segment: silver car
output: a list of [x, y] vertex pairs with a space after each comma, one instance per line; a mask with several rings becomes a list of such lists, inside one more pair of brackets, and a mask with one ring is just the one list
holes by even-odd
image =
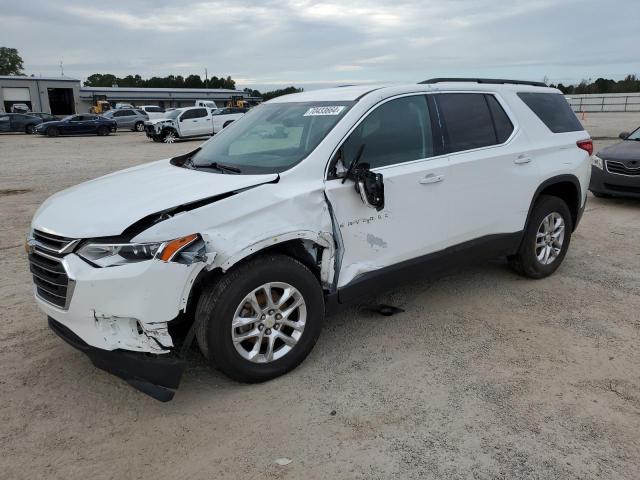
[[105, 112], [102, 116], [106, 118], [112, 119], [116, 122], [119, 129], [128, 128], [134, 131], [144, 132], [144, 122], [149, 119], [147, 115], [144, 111], [137, 109], [115, 109]]

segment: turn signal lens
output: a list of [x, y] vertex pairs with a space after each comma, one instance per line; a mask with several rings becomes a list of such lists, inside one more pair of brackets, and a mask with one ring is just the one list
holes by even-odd
[[166, 262], [170, 261], [179, 251], [193, 242], [198, 239], [198, 234], [192, 234], [187, 236], [180, 238], [167, 242], [157, 258]]

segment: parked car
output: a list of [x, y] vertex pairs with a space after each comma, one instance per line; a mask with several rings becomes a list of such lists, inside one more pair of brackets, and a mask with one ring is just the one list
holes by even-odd
[[640, 198], [640, 127], [631, 133], [623, 132], [619, 135], [622, 141], [614, 145], [604, 148], [592, 157], [592, 171], [589, 189], [596, 197], [623, 196]]
[[29, 134], [34, 133], [36, 126], [43, 122], [41, 118], [25, 114], [13, 113], [0, 113], [0, 132], [23, 132]]
[[78, 115], [71, 115], [61, 120], [41, 123], [36, 127], [35, 132], [39, 134], [55, 137], [59, 135], [68, 135], [87, 134], [108, 135], [117, 131], [117, 125], [115, 120], [106, 118], [102, 116], [93, 114], [82, 114]]
[[145, 129], [144, 122], [150, 119], [142, 109], [118, 109], [108, 111], [101, 116], [105, 118], [114, 120], [119, 128], [125, 128], [134, 131], [143, 132]]
[[43, 112], [29, 112], [28, 115], [32, 116], [36, 116], [40, 118], [45, 122], [52, 121], [57, 121], [61, 120], [61, 118], [51, 114]]
[[218, 109], [212, 112], [213, 130], [214, 134], [220, 132], [224, 128], [232, 123], [236, 120], [243, 116], [248, 110], [247, 108], [231, 107], [224, 108]]
[[26, 113], [30, 112], [30, 109], [28, 105], [24, 103], [16, 103], [11, 106], [11, 112], [14, 113]]
[[[178, 386], [185, 365], [184, 354], [195, 337], [204, 356], [226, 375], [243, 382], [261, 382], [288, 372], [305, 359], [318, 339], [325, 316], [364, 296], [478, 258], [506, 256], [517, 273], [536, 280], [550, 275], [561, 265], [585, 206], [593, 144], [560, 91], [539, 84], [504, 80], [442, 81], [436, 79], [415, 85], [357, 86], [311, 91], [282, 96], [258, 106], [228, 129], [189, 153], [131, 168], [70, 188], [49, 198], [35, 214], [27, 242], [37, 304], [45, 313], [54, 332], [89, 356], [96, 366], [116, 374], [157, 399], [170, 400]], [[177, 324], [189, 331], [179, 344]], [[200, 110], [184, 108], [178, 115]]]
[[161, 107], [152, 105], [146, 105], [144, 106], [136, 107], [140, 110], [144, 111], [147, 115], [149, 120], [152, 120], [160, 118], [164, 118], [165, 114], [165, 109]]
[[201, 107], [187, 107], [173, 110], [166, 113], [164, 118], [146, 121], [145, 124], [146, 136], [157, 142], [172, 143], [178, 139], [207, 136], [213, 135], [211, 112], [207, 108]]

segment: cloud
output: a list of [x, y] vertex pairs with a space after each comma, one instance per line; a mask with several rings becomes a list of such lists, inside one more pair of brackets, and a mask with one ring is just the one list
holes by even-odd
[[281, 86], [295, 84], [311, 88], [332, 84], [380, 82], [411, 82], [437, 76], [510, 76], [518, 78], [576, 81], [588, 77], [606, 76], [618, 78], [627, 73], [640, 73], [633, 45], [640, 44], [640, 30], [633, 15], [619, 15], [624, 11], [635, 11], [637, 0], [617, 0], [616, 8], [597, 0], [400, 0], [352, 0], [348, 2], [332, 0], [217, 0], [212, 2], [200, 0], [130, 0], [126, 2], [83, 0], [17, 2], [8, 0], [0, 11], [3, 45], [19, 48], [28, 73], [48, 75], [59, 73], [59, 61], [64, 60], [65, 74], [83, 78], [95, 72], [129, 75], [203, 74], [206, 67], [211, 75], [232, 75], [242, 87]]

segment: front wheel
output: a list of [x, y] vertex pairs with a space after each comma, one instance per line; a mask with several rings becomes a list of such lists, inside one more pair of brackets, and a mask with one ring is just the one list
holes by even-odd
[[528, 223], [525, 229], [523, 238], [517, 254], [509, 257], [509, 263], [516, 272], [524, 276], [537, 279], [546, 277], [555, 272], [562, 262], [569, 247], [573, 225], [571, 214], [567, 205], [563, 200], [554, 196], [544, 195], [539, 198], [535, 204]]
[[31, 124], [32, 125], [27, 125], [26, 130], [25, 128], [25, 133], [28, 134], [35, 134], [35, 126]]
[[59, 134], [59, 129], [56, 127], [52, 127], [54, 126], [47, 128], [47, 130], [46, 132], [49, 137], [57, 137]]
[[135, 125], [134, 130], [138, 132], [143, 132], [145, 128], [143, 122], [137, 122]]
[[196, 335], [201, 350], [210, 363], [228, 376], [239, 381], [251, 383], [265, 381], [287, 373], [301, 363], [311, 351], [319, 336], [324, 318], [324, 300], [321, 288], [314, 274], [303, 263], [284, 255], [273, 254], [256, 258], [230, 271], [220, 280], [203, 291], [196, 309], [195, 320], [198, 324]]
[[177, 137], [176, 133], [172, 130], [165, 130], [162, 135], [162, 139], [163, 143], [167, 143], [168, 144], [173, 143], [176, 141]]

